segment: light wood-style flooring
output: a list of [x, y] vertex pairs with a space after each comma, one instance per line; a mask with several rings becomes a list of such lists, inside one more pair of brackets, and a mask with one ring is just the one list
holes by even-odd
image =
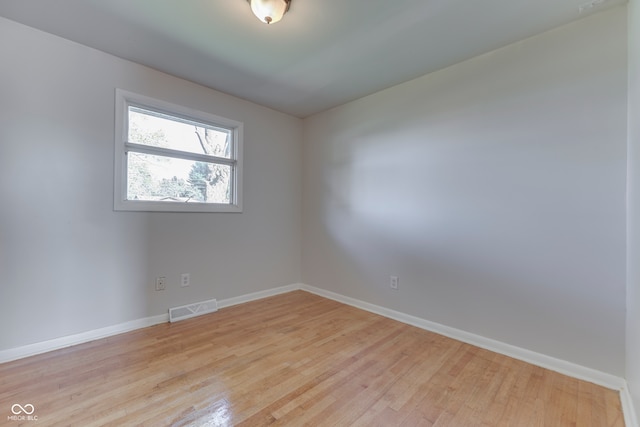
[[[232, 426], [475, 426], [624, 426], [618, 392], [588, 383], [301, 291], [297, 291], [224, 309], [209, 315], [172, 324], [164, 324], [0, 365], [0, 425], [17, 426]], [[32, 404], [39, 421], [14, 421], [7, 418], [13, 404]]]

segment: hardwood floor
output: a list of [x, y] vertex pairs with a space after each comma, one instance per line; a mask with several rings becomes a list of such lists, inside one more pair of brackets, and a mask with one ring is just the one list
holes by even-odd
[[[149, 426], [259, 426], [263, 425], [304, 426], [624, 426], [618, 393], [609, 390], [301, 291], [297, 291], [224, 309], [212, 314], [173, 324], [164, 324], [21, 360], [0, 365], [0, 425]], [[32, 404], [38, 422], [10, 420], [11, 406]]]

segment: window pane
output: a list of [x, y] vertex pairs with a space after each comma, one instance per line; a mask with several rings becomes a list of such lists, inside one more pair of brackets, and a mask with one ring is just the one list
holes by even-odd
[[133, 152], [128, 152], [128, 163], [127, 200], [139, 200], [196, 203], [216, 203], [231, 204], [231, 166], [212, 163], [198, 162]]
[[200, 154], [204, 154], [231, 159], [232, 130], [167, 115], [133, 106], [128, 106], [129, 123], [128, 140], [130, 142]]

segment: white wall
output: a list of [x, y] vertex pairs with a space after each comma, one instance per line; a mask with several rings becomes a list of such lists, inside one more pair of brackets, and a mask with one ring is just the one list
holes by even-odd
[[630, 0], [628, 7], [629, 33], [628, 59], [629, 65], [628, 100], [628, 215], [627, 292], [627, 325], [626, 376], [637, 414], [640, 414], [640, 119], [640, 0]]
[[[11, 348], [165, 313], [168, 307], [209, 298], [225, 298], [300, 282], [300, 145], [302, 122], [294, 118], [29, 28], [0, 18], [0, 233], [0, 350]], [[117, 87], [244, 122], [245, 126], [244, 209], [243, 214], [182, 214], [113, 212], [114, 98]], [[166, 275], [169, 289], [163, 293], [153, 291], [154, 276]], [[179, 289], [178, 278], [181, 272], [191, 272], [191, 287]]]
[[[335, 292], [619, 376], [624, 376], [625, 306], [626, 10], [619, 7], [306, 119], [304, 126], [303, 176], [303, 282]], [[400, 290], [389, 290], [389, 275], [400, 277]]]
[[[0, 276], [0, 351], [166, 312], [167, 307], [207, 298], [227, 298], [300, 281], [310, 284], [617, 375], [624, 376], [624, 222], [626, 58], [625, 8], [617, 8], [307, 119], [304, 125], [297, 119], [64, 40], [0, 18]], [[118, 87], [245, 122], [245, 207], [243, 214], [189, 214], [112, 212], [114, 90]], [[626, 372], [636, 404], [640, 406], [640, 312], [638, 263], [630, 263]], [[635, 233], [636, 198], [637, 124], [629, 123], [629, 260], [640, 251], [640, 233]], [[638, 48], [630, 47], [630, 117], [637, 114]], [[639, 25], [637, 0], [631, 0], [630, 38]], [[152, 291], [155, 276], [167, 276], [170, 289], [160, 293]], [[192, 286], [182, 290], [176, 285], [180, 272], [191, 272]], [[400, 275], [400, 291], [388, 290], [388, 275]], [[300, 175], [304, 175], [303, 225], [300, 213]]]

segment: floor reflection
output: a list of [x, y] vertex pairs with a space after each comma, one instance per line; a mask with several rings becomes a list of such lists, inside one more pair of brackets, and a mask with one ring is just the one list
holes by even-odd
[[230, 403], [226, 398], [223, 398], [206, 407], [191, 414], [185, 419], [173, 424], [173, 427], [220, 427], [233, 426], [233, 415]]

